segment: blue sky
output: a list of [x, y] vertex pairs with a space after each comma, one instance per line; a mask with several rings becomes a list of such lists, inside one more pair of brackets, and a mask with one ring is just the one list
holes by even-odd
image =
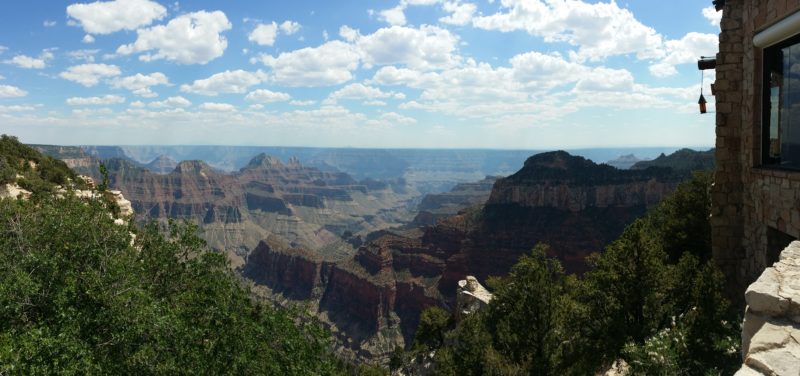
[[[180, 1], [122, 0], [85, 3], [33, 0], [4, 2], [0, 16], [0, 132], [16, 135], [25, 142], [59, 144], [205, 144], [365, 147], [480, 148], [561, 148], [639, 146], [709, 146], [714, 144], [714, 115], [696, 112], [701, 77], [695, 63], [699, 56], [716, 54], [719, 16], [709, 2], [640, 0], [625, 2], [558, 0], [491, 0], [301, 1]], [[706, 96], [714, 110], [708, 83], [713, 81], [713, 72], [705, 72]]]

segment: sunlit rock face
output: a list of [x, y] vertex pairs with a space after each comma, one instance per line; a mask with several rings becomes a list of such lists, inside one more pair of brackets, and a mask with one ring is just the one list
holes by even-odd
[[480, 310], [487, 306], [493, 298], [493, 295], [484, 287], [478, 281], [474, 276], [467, 276], [465, 279], [458, 282], [458, 289], [456, 293], [456, 303], [455, 316], [457, 320]]

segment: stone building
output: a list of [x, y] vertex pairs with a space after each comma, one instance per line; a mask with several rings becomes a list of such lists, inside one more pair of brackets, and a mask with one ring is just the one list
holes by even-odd
[[793, 240], [800, 237], [800, 0], [716, 0], [720, 5], [724, 3], [718, 55], [716, 61], [716, 81], [712, 89], [716, 99], [716, 169], [712, 191], [712, 239], [714, 258], [728, 277], [732, 295], [741, 297], [745, 289], [767, 267], [778, 261], [780, 252]]

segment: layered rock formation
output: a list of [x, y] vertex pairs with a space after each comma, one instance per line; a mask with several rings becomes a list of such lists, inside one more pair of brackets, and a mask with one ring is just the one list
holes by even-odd
[[780, 254], [780, 260], [771, 267], [768, 267], [754, 283], [750, 285], [745, 294], [747, 305], [742, 331], [742, 340], [743, 366], [736, 374], [737, 376], [754, 375], [797, 375], [800, 371], [800, 283], [800, 241], [794, 241]]
[[458, 296], [464, 298], [469, 292], [475, 299], [465, 305], [473, 306], [489, 300], [484, 294], [471, 286], [489, 276], [506, 274], [517, 260], [539, 242], [550, 243], [552, 254], [560, 258], [569, 272], [580, 272], [585, 269], [584, 256], [599, 251], [622, 232], [623, 228], [673, 189], [679, 180], [669, 169], [654, 168], [641, 171], [622, 171], [561, 152], [552, 152], [531, 157], [520, 171], [507, 178], [497, 180], [486, 203], [437, 220], [436, 225], [401, 231], [384, 231], [368, 236], [365, 243], [335, 261], [318, 253], [313, 256], [303, 256], [305, 251], [272, 251], [268, 258], [252, 253], [244, 267], [247, 275], [283, 297], [291, 296], [291, 290], [314, 302], [315, 308], [347, 342], [345, 347], [358, 357], [384, 362], [396, 346], [410, 343], [422, 310], [428, 306], [459, 307]]
[[428, 269], [427, 277], [414, 271], [426, 270], [419, 260], [397, 259], [395, 249], [419, 250], [415, 237], [387, 233], [377, 240], [355, 250], [343, 241], [318, 253], [300, 248], [292, 248], [271, 240], [264, 241], [251, 253], [242, 269], [244, 275], [266, 289], [260, 291], [268, 298], [279, 301], [304, 300], [309, 302], [338, 340], [339, 350], [344, 356], [367, 361], [384, 362], [395, 348], [410, 343], [422, 310], [427, 307], [441, 304], [442, 299], [435, 287], [436, 273], [441, 272], [443, 265]]
[[[363, 236], [370, 232], [402, 223], [411, 219], [405, 204], [416, 192], [397, 185], [370, 182], [365, 186], [343, 173], [329, 173], [302, 165], [296, 158], [284, 163], [276, 158], [261, 154], [251, 159], [249, 164], [236, 173], [221, 172], [201, 161], [182, 161], [168, 174], [159, 174], [137, 166], [123, 159], [109, 159], [104, 162], [109, 174], [110, 186], [120, 190], [130, 199], [138, 221], [177, 219], [187, 219], [200, 225], [201, 235], [212, 247], [227, 252], [236, 267], [242, 265], [247, 254], [262, 241], [275, 234], [291, 246], [317, 250], [340, 239], [343, 234]], [[99, 179], [98, 160], [86, 155], [89, 167], [77, 169]]]
[[538, 243], [548, 243], [553, 256], [559, 257], [567, 272], [579, 273], [585, 270], [584, 257], [591, 253], [601, 251], [606, 244], [617, 238], [627, 224], [645, 213], [647, 208], [657, 203], [673, 189], [681, 179], [668, 168], [652, 168], [644, 170], [619, 170], [607, 165], [599, 165], [580, 157], [572, 156], [562, 151], [539, 154], [528, 159], [520, 171], [495, 183], [489, 199], [475, 219], [475, 224], [468, 232], [468, 241], [462, 249], [467, 268], [481, 280], [490, 275], [504, 274], [516, 262], [517, 258]]
[[500, 177], [492, 176], [488, 176], [480, 181], [468, 183], [459, 183], [448, 192], [425, 195], [417, 207], [418, 213], [413, 222], [420, 225], [435, 225], [438, 220], [447, 216], [454, 215], [461, 211], [473, 206], [482, 205], [488, 200], [494, 184]]

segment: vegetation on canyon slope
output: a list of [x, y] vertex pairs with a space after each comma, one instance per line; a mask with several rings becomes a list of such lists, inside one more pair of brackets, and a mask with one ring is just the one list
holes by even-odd
[[710, 178], [708, 174], [697, 174], [644, 217], [634, 222], [601, 254], [590, 257], [591, 270], [581, 278], [566, 275], [557, 260], [548, 256], [544, 245], [537, 246], [529, 256], [522, 257], [507, 277], [489, 280], [496, 296], [487, 308], [468, 317], [456, 325], [442, 318], [442, 311], [434, 309], [423, 314], [413, 350], [408, 354], [398, 354], [392, 364], [401, 369], [415, 357], [418, 364], [434, 350], [433, 366], [437, 375], [487, 375], [530, 374], [535, 375], [592, 374], [618, 359], [624, 359], [631, 367], [631, 374], [693, 375], [698, 374], [730, 374], [740, 365], [738, 316], [723, 295], [723, 278], [710, 259], [710, 228], [708, 223]]
[[0, 199], [0, 374], [342, 374], [348, 372], [330, 353], [327, 335], [311, 318], [298, 320], [298, 313], [273, 308], [255, 301], [231, 270], [224, 256], [207, 250], [190, 225], [174, 224], [166, 237], [153, 224], [142, 229], [114, 223], [112, 205], [107, 200], [83, 199], [70, 194], [54, 194], [57, 186], [72, 188], [79, 179], [62, 163], [45, 157], [10, 137], [3, 136], [0, 142], [0, 159], [4, 181], [23, 185], [34, 192], [29, 200]]
[[35, 150], [21, 143], [14, 136], [0, 135], [0, 184], [15, 182], [23, 188], [36, 193], [49, 193], [57, 185], [62, 185], [70, 180], [80, 185], [75, 173], [64, 162], [42, 154]]

